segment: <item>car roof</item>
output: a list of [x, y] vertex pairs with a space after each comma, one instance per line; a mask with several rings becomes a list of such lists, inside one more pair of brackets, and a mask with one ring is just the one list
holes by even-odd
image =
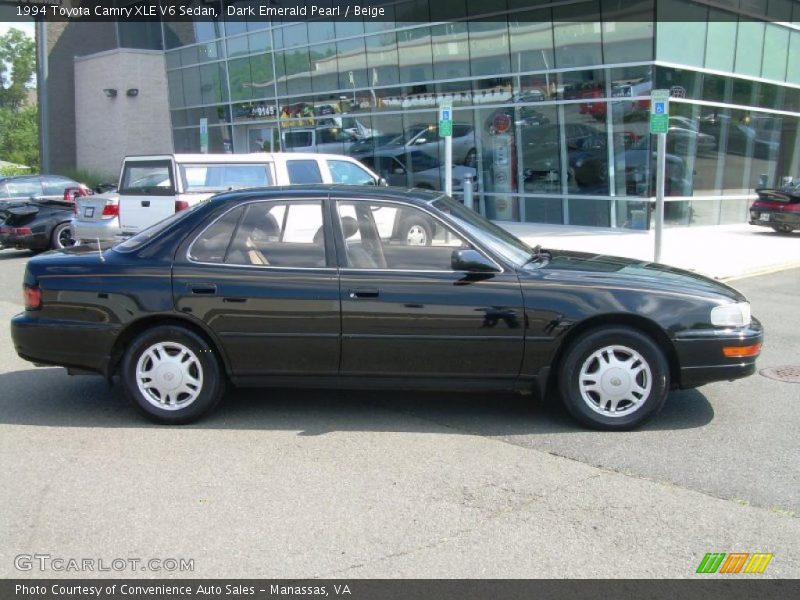
[[436, 192], [414, 188], [387, 187], [325, 184], [303, 184], [305, 185], [277, 186], [254, 188], [219, 194], [208, 200], [214, 203], [226, 203], [252, 200], [257, 199], [292, 199], [296, 200], [309, 199], [317, 199], [321, 196], [329, 197], [336, 200], [343, 199], [359, 199], [404, 201], [417, 205], [427, 205], [444, 196], [442, 192]]
[[177, 163], [204, 164], [218, 163], [227, 164], [244, 164], [270, 162], [281, 159], [305, 160], [328, 159], [354, 161], [351, 157], [338, 154], [283, 152], [277, 152], [271, 153], [264, 152], [260, 153], [236, 154], [227, 153], [223, 154], [175, 154], [153, 155], [134, 155], [125, 157], [124, 161], [138, 161], [173, 160]]

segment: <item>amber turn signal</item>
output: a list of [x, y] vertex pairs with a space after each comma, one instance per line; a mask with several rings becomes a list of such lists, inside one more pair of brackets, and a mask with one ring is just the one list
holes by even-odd
[[735, 358], [751, 357], [759, 354], [763, 343], [759, 343], [748, 346], [743, 346], [723, 347], [723, 353], [726, 357]]

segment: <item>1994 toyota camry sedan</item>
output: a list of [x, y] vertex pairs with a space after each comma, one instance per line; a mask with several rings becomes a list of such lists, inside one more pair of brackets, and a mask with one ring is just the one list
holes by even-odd
[[589, 427], [616, 430], [633, 428], [659, 412], [670, 390], [752, 375], [764, 335], [744, 296], [726, 285], [692, 273], [660, 265], [607, 256], [533, 248], [448, 197], [432, 192], [374, 187], [297, 186], [226, 193], [182, 211], [108, 250], [78, 247], [44, 254], [29, 260], [23, 284], [25, 310], [10, 322], [18, 355], [39, 365], [60, 365], [72, 373], [91, 372], [118, 378], [131, 401], [147, 416], [162, 423], [187, 423], [210, 411], [223, 397], [226, 385], [537, 391], [541, 395], [557, 389], [571, 415]]

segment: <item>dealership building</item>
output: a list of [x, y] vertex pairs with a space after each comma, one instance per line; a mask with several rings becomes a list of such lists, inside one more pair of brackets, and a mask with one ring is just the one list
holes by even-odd
[[[646, 228], [654, 189], [654, 139], [649, 134], [650, 90], [667, 88], [671, 94], [666, 163], [667, 224], [675, 226], [708, 225], [744, 222], [756, 187], [780, 185], [784, 177], [800, 177], [800, 0], [528, 0], [372, 2], [386, 9], [383, 20], [277, 20], [237, 17], [181, 23], [108, 23], [40, 24], [46, 73], [40, 72], [40, 87], [49, 100], [43, 111], [43, 149], [52, 171], [63, 165], [99, 169], [120, 163], [118, 153], [300, 151], [334, 152], [355, 155], [393, 183], [439, 187], [431, 173], [443, 174], [444, 156], [436, 125], [438, 105], [452, 103], [454, 179], [457, 193], [468, 176], [474, 176], [480, 211], [497, 220], [626, 228]], [[262, 6], [258, 1], [217, 4], [222, 15], [227, 7]]]

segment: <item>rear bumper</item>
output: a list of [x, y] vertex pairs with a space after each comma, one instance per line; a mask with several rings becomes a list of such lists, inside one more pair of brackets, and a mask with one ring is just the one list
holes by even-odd
[[[800, 213], [788, 213], [777, 211], [758, 209], [750, 209], [750, 217], [749, 224], [758, 226], [773, 227], [784, 225], [800, 229]], [[760, 218], [764, 214], [769, 214], [769, 220], [765, 221]]]
[[680, 367], [679, 388], [691, 388], [717, 381], [727, 381], [746, 377], [755, 373], [758, 354], [749, 357], [737, 358], [728, 358], [723, 353], [723, 348], [743, 348], [763, 343], [763, 329], [759, 321], [753, 319], [749, 327], [735, 330], [692, 330], [680, 333], [673, 340]]
[[15, 315], [11, 321], [11, 336], [17, 354], [24, 359], [39, 365], [48, 365], [93, 371], [103, 375], [107, 374], [111, 351], [119, 330], [119, 326], [106, 323], [84, 323], [57, 321], [34, 318], [28, 312]]
[[40, 234], [33, 233], [27, 235], [5, 234], [0, 234], [0, 249], [7, 248], [30, 249], [40, 249], [47, 248], [49, 244], [49, 238]]
[[102, 241], [115, 241], [122, 233], [119, 224], [119, 219], [117, 217], [95, 221], [89, 221], [77, 219], [72, 219], [71, 224], [73, 235], [76, 239], [84, 241], [93, 241], [98, 239]]

